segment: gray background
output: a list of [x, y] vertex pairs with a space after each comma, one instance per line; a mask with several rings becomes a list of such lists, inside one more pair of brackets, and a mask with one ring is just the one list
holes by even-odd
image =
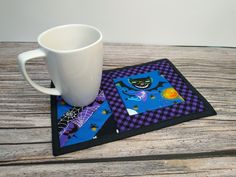
[[36, 41], [38, 34], [47, 29], [54, 26], [71, 23], [81, 23], [93, 25], [97, 27], [103, 32], [105, 42], [135, 43], [167, 45], [196, 45], [219, 46], [232, 46], [236, 47], [236, 0], [0, 0], [0, 41]]

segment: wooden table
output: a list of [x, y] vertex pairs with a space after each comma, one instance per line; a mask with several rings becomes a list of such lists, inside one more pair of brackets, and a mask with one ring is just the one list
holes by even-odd
[[[129, 176], [149, 176], [153, 175], [178, 176], [236, 176], [236, 52], [236, 48], [198, 47], [154, 46], [119, 44], [105, 44], [105, 50], [104, 69], [108, 69], [146, 62], [161, 58], [169, 58], [186, 77], [209, 101], [217, 111], [218, 115], [187, 122], [181, 124], [114, 142], [84, 150], [56, 157], [52, 157], [51, 140], [50, 109], [49, 96], [39, 93], [28, 85], [19, 72], [16, 63], [16, 56], [20, 53], [38, 47], [36, 43], [8, 43], [2, 42], [0, 46], [0, 176], [27, 176], [32, 177], [40, 176], [49, 177], [70, 176]], [[30, 76], [38, 83], [44, 86], [49, 86], [50, 82], [43, 60], [32, 60], [27, 66]]]

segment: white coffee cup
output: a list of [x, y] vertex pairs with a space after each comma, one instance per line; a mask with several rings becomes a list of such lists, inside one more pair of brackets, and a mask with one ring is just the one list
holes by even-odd
[[[103, 60], [103, 50], [102, 33], [94, 27], [81, 24], [70, 24], [68, 25], [58, 26], [50, 29], [40, 34], [38, 38], [39, 49], [34, 50], [21, 53], [18, 57], [18, 64], [23, 75], [30, 85], [40, 92], [51, 95], [61, 95], [68, 104], [75, 106], [84, 106], [89, 104], [94, 101], [98, 93], [101, 81]], [[35, 58], [44, 58], [48, 69], [49, 75], [55, 86], [55, 88], [46, 88], [37, 84], [31, 80], [26, 71], [25, 65], [28, 60], [34, 59]]]

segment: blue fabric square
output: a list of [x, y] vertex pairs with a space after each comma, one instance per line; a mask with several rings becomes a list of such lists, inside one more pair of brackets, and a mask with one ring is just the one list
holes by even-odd
[[133, 115], [141, 113], [152, 110], [161, 108], [183, 102], [184, 100], [178, 93], [164, 77], [160, 75], [158, 71], [149, 72], [142, 74], [132, 75], [128, 77], [118, 78], [112, 80], [116, 83], [116, 87], [124, 104], [129, 115]]

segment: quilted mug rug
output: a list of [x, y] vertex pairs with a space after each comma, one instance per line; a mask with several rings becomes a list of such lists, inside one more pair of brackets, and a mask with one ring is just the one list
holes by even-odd
[[53, 155], [59, 155], [74, 151], [83, 149], [147, 132], [173, 125], [186, 121], [217, 114], [212, 107], [207, 101], [185, 78], [168, 59], [163, 59], [143, 64], [110, 70], [103, 71], [100, 91], [94, 102], [87, 106], [83, 107], [73, 107], [69, 105], [59, 96], [51, 96], [52, 137]]

